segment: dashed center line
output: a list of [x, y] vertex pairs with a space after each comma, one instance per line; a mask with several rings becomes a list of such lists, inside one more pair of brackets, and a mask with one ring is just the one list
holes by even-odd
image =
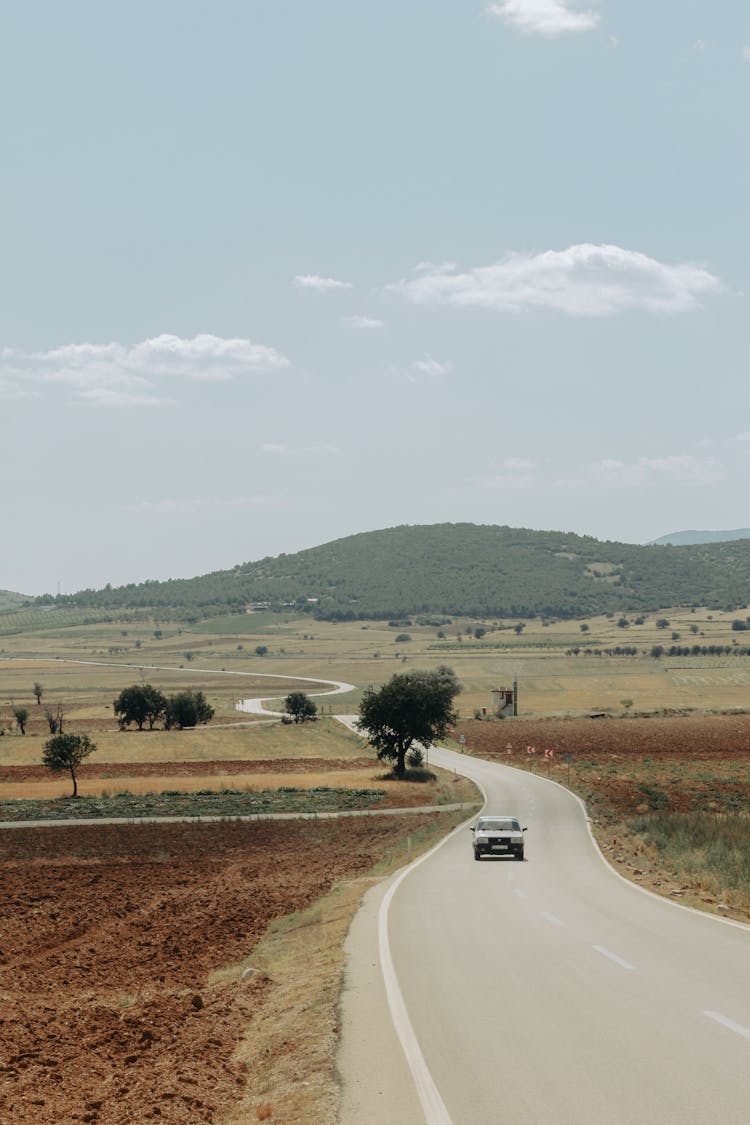
[[710, 1011], [704, 1011], [704, 1015], [739, 1035], [750, 1040], [750, 1029], [732, 1020], [718, 1012]]
[[598, 945], [593, 945], [593, 948], [602, 955], [625, 970], [634, 971], [636, 967], [606, 948]]
[[562, 927], [564, 924], [558, 917], [551, 913], [547, 912], [541, 912], [541, 917], [543, 918], [551, 924], [560, 927]]

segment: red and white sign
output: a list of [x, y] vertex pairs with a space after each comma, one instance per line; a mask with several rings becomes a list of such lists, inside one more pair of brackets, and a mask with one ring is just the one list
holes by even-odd
[[545, 758], [549, 759], [553, 758], [553, 749], [549, 748], [548, 747], [545, 751]]
[[535, 752], [535, 747], [533, 746], [528, 746], [527, 749], [527, 753], [530, 754], [534, 754]]

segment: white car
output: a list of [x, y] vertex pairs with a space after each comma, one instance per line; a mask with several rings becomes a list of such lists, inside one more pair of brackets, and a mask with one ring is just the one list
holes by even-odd
[[512, 855], [518, 861], [524, 861], [524, 839], [523, 834], [527, 829], [520, 826], [519, 822], [515, 817], [500, 815], [487, 815], [479, 817], [476, 824], [469, 829], [474, 834], [473, 843], [474, 859], [478, 861], [484, 855]]

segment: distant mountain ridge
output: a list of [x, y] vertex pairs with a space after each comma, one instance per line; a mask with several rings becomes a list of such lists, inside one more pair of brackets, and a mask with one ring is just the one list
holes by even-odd
[[727, 542], [742, 539], [750, 539], [750, 528], [731, 530], [684, 530], [666, 535], [652, 541], [650, 545], [695, 545], [709, 543]]
[[535, 617], [581, 618], [597, 614], [651, 611], [677, 604], [732, 609], [750, 602], [750, 540], [683, 546], [637, 545], [606, 541], [570, 533], [474, 524], [400, 525], [396, 527], [358, 534], [295, 553], [270, 557], [191, 579], [144, 583], [37, 599], [39, 605], [72, 606], [104, 610], [144, 609], [165, 620], [171, 615], [193, 620], [258, 606], [309, 613], [326, 620], [404, 617], [408, 615], [440, 615], [506, 618]]

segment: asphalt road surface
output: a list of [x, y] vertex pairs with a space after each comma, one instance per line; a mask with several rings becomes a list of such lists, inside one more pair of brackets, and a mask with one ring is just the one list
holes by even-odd
[[606, 866], [592, 841], [581, 803], [567, 791], [540, 776], [433, 749], [429, 760], [472, 776], [487, 792], [486, 811], [516, 815], [527, 826], [525, 863], [504, 857], [473, 860], [470, 831], [463, 827], [424, 860], [370, 894], [349, 935], [340, 1068], [343, 1084], [342, 1125], [504, 1125], [513, 1121], [529, 1125], [633, 1125], [719, 1122], [723, 1125], [750, 1123], [750, 928], [686, 910], [632, 886]]

